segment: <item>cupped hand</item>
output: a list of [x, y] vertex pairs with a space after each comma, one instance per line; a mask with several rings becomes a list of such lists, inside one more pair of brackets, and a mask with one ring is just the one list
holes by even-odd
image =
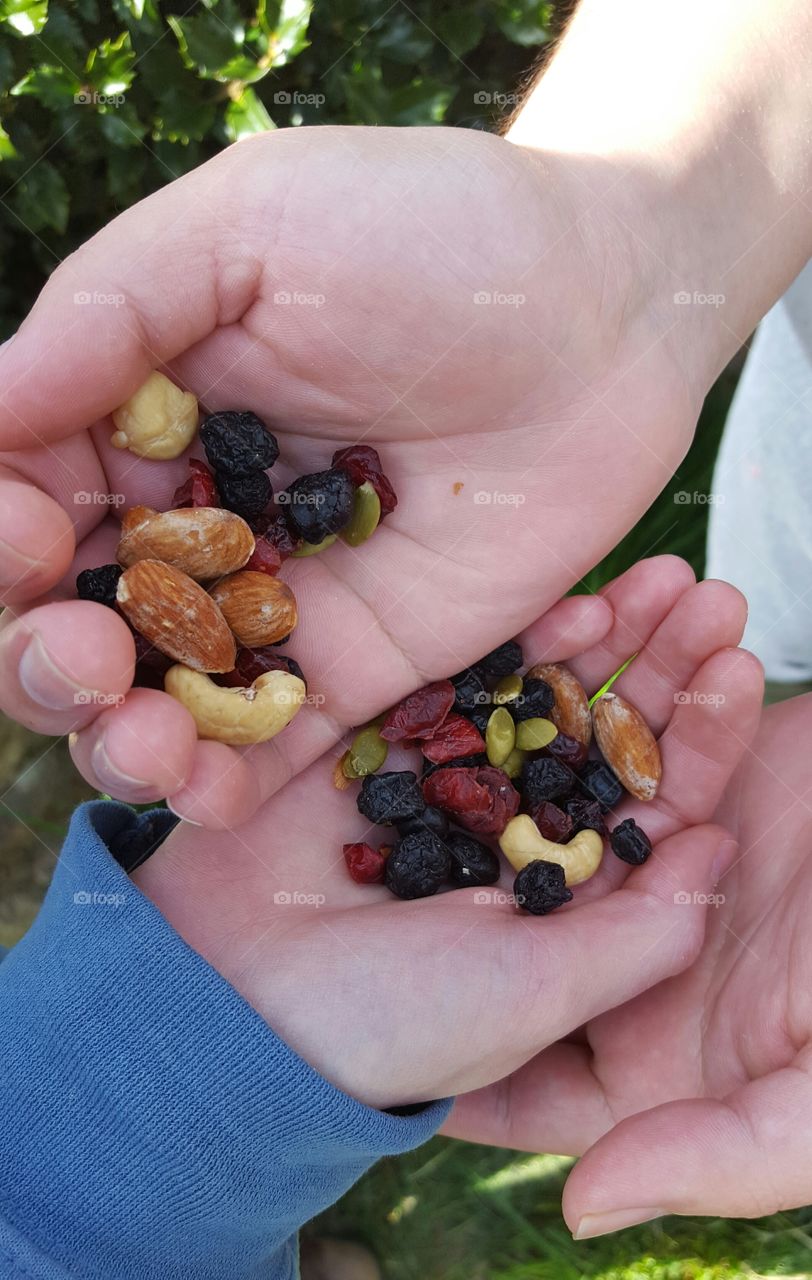
[[567, 659], [588, 687], [597, 688], [636, 647], [642, 651], [622, 679], [660, 737], [665, 770], [661, 793], [644, 818], [658, 845], [647, 865], [632, 872], [608, 853], [600, 889], [584, 884], [569, 906], [543, 919], [518, 914], [511, 902], [512, 872], [493, 891], [459, 890], [416, 901], [396, 901], [384, 886], [358, 886], [349, 877], [340, 851], [343, 841], [391, 839], [391, 829], [372, 830], [356, 810], [354, 792], [334, 790], [330, 753], [285, 787], [252, 820], [233, 833], [205, 833], [181, 824], [134, 877], [180, 934], [236, 987], [291, 1046], [333, 1082], [365, 1102], [382, 1108], [479, 1088], [508, 1074], [581, 1023], [690, 965], [702, 945], [706, 899], [734, 848], [722, 827], [706, 825], [757, 722], [761, 692], [760, 670], [751, 656], [733, 648], [745, 616], [740, 595], [722, 583], [691, 587], [670, 604], [659, 596], [643, 565], [616, 580], [607, 595], [613, 624], [591, 644], [592, 603], [573, 597], [556, 606], [522, 638], [529, 659]]
[[[280, 131], [238, 144], [120, 216], [57, 269], [18, 334], [0, 353], [0, 443], [6, 450], [0, 482], [0, 573], [8, 602], [0, 645], [0, 698], [5, 711], [41, 733], [77, 732], [73, 755], [88, 781], [121, 799], [144, 801], [166, 795], [176, 812], [206, 826], [233, 826], [342, 733], [431, 678], [452, 673], [529, 624], [609, 549], [665, 483], [689, 440], [704, 387], [690, 387], [667, 340], [674, 321], [652, 282], [652, 256], [604, 201], [597, 212], [574, 163], [471, 131], [318, 128]], [[301, 620], [290, 649], [310, 678], [313, 701], [279, 740], [245, 751], [197, 740], [187, 711], [160, 691], [132, 689], [133, 643], [125, 623], [108, 609], [73, 599], [76, 571], [113, 559], [120, 513], [137, 502], [164, 509], [187, 469], [186, 458], [157, 463], [111, 449], [109, 415], [157, 366], [194, 391], [206, 408], [251, 407], [278, 433], [284, 462], [272, 472], [276, 484], [327, 465], [335, 448], [360, 440], [377, 445], [400, 497], [399, 507], [361, 549], [337, 543], [322, 555], [284, 566], [299, 599]]]

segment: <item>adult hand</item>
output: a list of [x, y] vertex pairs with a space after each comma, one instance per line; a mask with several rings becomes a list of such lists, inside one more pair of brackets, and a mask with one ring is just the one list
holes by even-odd
[[[613, 616], [611, 628], [583, 652], [593, 615], [578, 597], [561, 602], [523, 638], [529, 658], [567, 659], [588, 687], [598, 687], [646, 636], [641, 653], [621, 679], [660, 736], [665, 771], [660, 796], [646, 808], [645, 823], [658, 841], [654, 857], [634, 873], [608, 853], [599, 884], [576, 889], [574, 903], [543, 920], [519, 914], [508, 900], [513, 878], [507, 867], [500, 894], [465, 889], [411, 902], [395, 900], [384, 886], [358, 886], [348, 877], [341, 853], [342, 841], [391, 839], [391, 829], [371, 830], [356, 810], [353, 792], [333, 789], [331, 759], [325, 757], [288, 785], [238, 832], [211, 834], [180, 825], [134, 878], [181, 935], [235, 986], [293, 1048], [333, 1082], [368, 1104], [387, 1107], [478, 1088], [506, 1075], [577, 1025], [689, 965], [702, 944], [706, 897], [735, 850], [723, 829], [706, 824], [759, 718], [761, 672], [752, 657], [731, 647], [744, 622], [743, 600], [722, 583], [706, 583], [684, 592], [671, 607], [641, 588], [649, 566], [639, 566], [616, 582], [608, 594]], [[688, 896], [688, 906], [675, 903], [675, 892]], [[724, 699], [719, 707], [707, 699], [712, 692]]]

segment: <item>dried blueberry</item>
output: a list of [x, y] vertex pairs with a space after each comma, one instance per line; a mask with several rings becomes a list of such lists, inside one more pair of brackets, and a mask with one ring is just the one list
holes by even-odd
[[422, 813], [418, 816], [396, 824], [398, 832], [401, 837], [416, 831], [429, 830], [440, 836], [445, 836], [449, 828], [448, 817], [443, 811], [433, 806], [427, 806]]
[[519, 722], [533, 718], [547, 718], [555, 703], [555, 695], [550, 685], [543, 680], [536, 678], [524, 679], [521, 693], [515, 698], [510, 700], [505, 704], [515, 721]]
[[460, 887], [492, 885], [498, 881], [500, 873], [499, 861], [496, 855], [488, 846], [468, 835], [456, 831], [447, 836], [444, 842], [451, 855], [451, 879], [454, 884]]
[[532, 860], [518, 874], [514, 882], [513, 891], [517, 904], [524, 910], [535, 915], [545, 915], [572, 899], [572, 893], [566, 886], [564, 869], [558, 864], [542, 860]]
[[603, 836], [605, 832], [605, 825], [601, 805], [597, 800], [586, 796], [573, 796], [566, 803], [565, 808], [573, 823], [573, 835], [583, 830], [588, 829], [594, 830]]
[[123, 570], [119, 564], [107, 564], [102, 566], [80, 572], [76, 579], [77, 594], [80, 599], [93, 601], [111, 607], [116, 608], [116, 594], [118, 582]]
[[223, 507], [234, 512], [247, 520], [253, 520], [263, 512], [273, 496], [272, 484], [264, 471], [256, 471], [247, 476], [233, 476], [227, 473], [216, 472], [217, 485]]
[[608, 810], [618, 804], [623, 794], [623, 788], [616, 776], [605, 762], [592, 760], [586, 762], [579, 775], [579, 785], [584, 793], [591, 798], [596, 799], [604, 810]]
[[486, 753], [479, 753], [466, 757], [457, 757], [443, 763], [434, 763], [425, 759], [421, 777], [425, 778], [440, 769], [481, 767], [480, 766], [488, 766], [489, 762]]
[[488, 675], [494, 677], [500, 677], [511, 674], [519, 669], [523, 664], [523, 656], [521, 647], [514, 639], [504, 643], [492, 651], [478, 662], [478, 667]]
[[433, 895], [449, 878], [451, 870], [451, 855], [441, 839], [432, 831], [410, 833], [397, 842], [386, 860], [385, 883], [392, 893], [401, 898], [412, 899]]
[[476, 668], [469, 668], [450, 678], [455, 690], [455, 701], [452, 708], [460, 714], [467, 715], [473, 709], [490, 703], [490, 696], [487, 691], [480, 671]]
[[466, 717], [472, 722], [484, 737], [490, 717], [494, 711], [494, 707], [489, 702], [472, 708], [465, 713]]
[[421, 816], [426, 806], [416, 775], [410, 771], [392, 771], [368, 775], [364, 778], [357, 802], [358, 809], [370, 822], [387, 825], [402, 822]]
[[578, 740], [559, 731], [554, 739], [545, 748], [545, 753], [557, 759], [577, 772], [582, 768], [588, 757], [588, 746]]
[[334, 468], [300, 477], [278, 496], [277, 500], [284, 510], [289, 525], [299, 537], [311, 544], [318, 544], [330, 535], [338, 533], [348, 522], [352, 513], [355, 490], [352, 481], [345, 471]]
[[276, 440], [259, 417], [251, 411], [226, 410], [210, 414], [200, 426], [199, 432], [209, 463], [215, 471], [233, 477], [245, 477], [273, 466], [279, 456], [279, 448]]
[[525, 764], [522, 773], [521, 785], [522, 793], [529, 807], [533, 808], [545, 801], [558, 801], [568, 796], [573, 790], [576, 779], [572, 771], [559, 761], [548, 757], [540, 757]]
[[644, 831], [636, 824], [635, 820], [630, 818], [623, 821], [610, 833], [609, 840], [612, 849], [618, 858], [633, 866], [639, 866], [646, 862], [652, 851], [651, 841]]

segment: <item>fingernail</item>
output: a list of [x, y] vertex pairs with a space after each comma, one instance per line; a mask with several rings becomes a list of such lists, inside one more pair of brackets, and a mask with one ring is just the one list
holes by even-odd
[[712, 886], [716, 886], [721, 878], [732, 866], [738, 854], [738, 842], [730, 838], [723, 841], [718, 850], [713, 861], [711, 871]]
[[33, 635], [23, 653], [18, 668], [19, 680], [25, 692], [32, 701], [49, 710], [66, 710], [93, 702], [97, 691], [88, 690], [72, 679], [55, 664], [37, 635]]
[[581, 1218], [573, 1234], [573, 1239], [582, 1240], [599, 1236], [645, 1223], [665, 1215], [666, 1210], [653, 1207], [641, 1207], [639, 1208], [630, 1208], [598, 1214], [587, 1214]]
[[154, 788], [152, 784], [126, 773], [113, 763], [106, 750], [104, 738], [100, 738], [93, 747], [90, 759], [90, 764], [97, 779], [102, 785], [104, 789], [110, 792], [124, 788], [129, 791], [138, 788], [152, 792]]
[[190, 819], [184, 815], [177, 812], [177, 811], [173, 806], [170, 799], [168, 797], [165, 801], [167, 809], [175, 816], [179, 818], [182, 822], [195, 827], [201, 827], [204, 825], [197, 821]]

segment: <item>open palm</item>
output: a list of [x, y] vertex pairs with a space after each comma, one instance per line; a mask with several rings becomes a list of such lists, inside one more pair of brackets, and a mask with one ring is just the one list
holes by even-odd
[[[1, 356], [0, 442], [6, 449], [0, 520], [7, 599], [32, 607], [23, 618], [7, 617], [0, 650], [3, 709], [41, 732], [80, 730], [73, 754], [88, 779], [120, 798], [138, 801], [168, 794], [176, 812], [209, 826], [231, 826], [334, 741], [345, 725], [367, 718], [429, 678], [453, 672], [531, 622], [617, 541], [665, 482], [689, 441], [703, 387], [688, 389], [666, 338], [674, 313], [649, 296], [635, 236], [590, 214], [591, 198], [572, 167], [501, 140], [461, 130], [321, 129], [288, 131], [243, 142], [121, 216], [56, 271], [26, 323]], [[112, 559], [118, 524], [105, 497], [166, 507], [187, 462], [153, 463], [111, 449], [108, 415], [158, 365], [196, 392], [208, 408], [251, 407], [278, 432], [284, 463], [273, 470], [277, 483], [328, 465], [333, 449], [361, 438], [378, 446], [401, 502], [370, 542], [357, 551], [338, 543], [322, 556], [284, 566], [300, 601], [300, 621], [292, 646], [321, 705], [307, 707], [282, 738], [246, 752], [196, 740], [189, 714], [159, 691], [135, 690], [115, 707], [75, 692], [127, 695], [132, 676], [133, 643], [122, 620], [98, 606], [68, 600], [76, 570]]]

